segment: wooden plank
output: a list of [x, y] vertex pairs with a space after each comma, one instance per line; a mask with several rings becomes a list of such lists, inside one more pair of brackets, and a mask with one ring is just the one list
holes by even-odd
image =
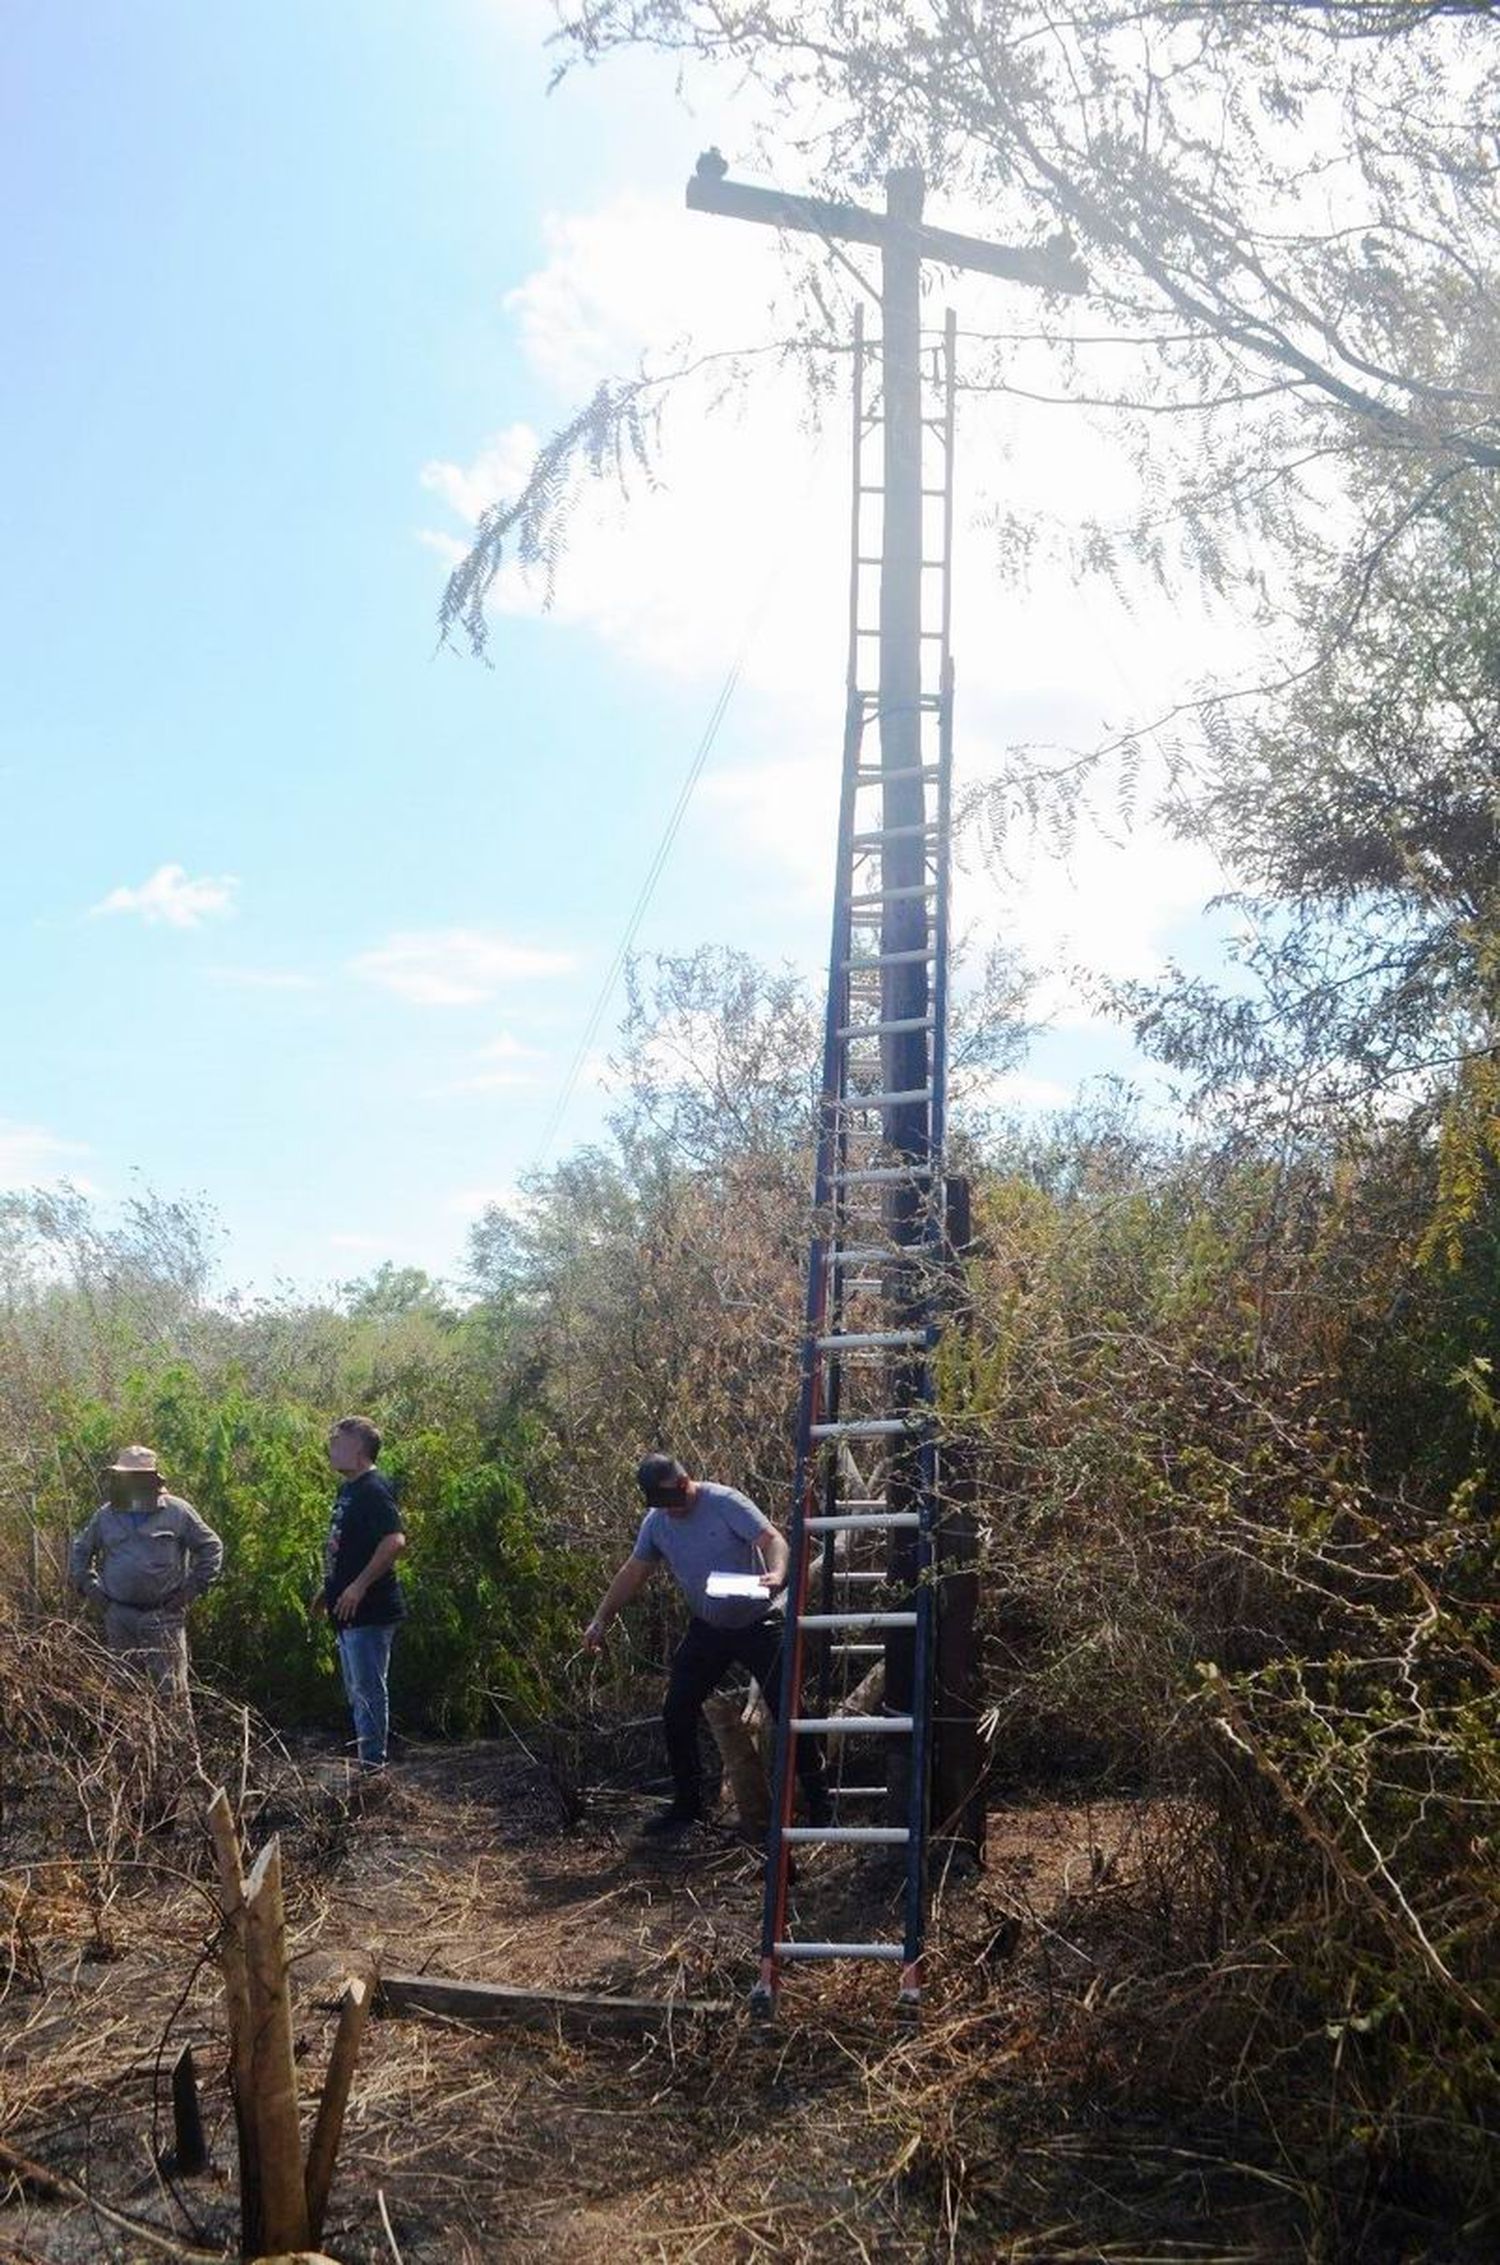
[[612, 2028], [642, 2031], [676, 2020], [726, 2017], [734, 2011], [730, 2001], [637, 1998], [457, 1980], [434, 1975], [384, 1974], [377, 1984], [376, 2011], [389, 2015], [432, 2014], [487, 2027], [517, 2021], [581, 2029]]
[[352, 1977], [347, 1986], [309, 2150], [305, 2178], [309, 2239], [315, 2243], [321, 2238], [336, 2157], [360, 2043], [370, 2007], [368, 1982]]

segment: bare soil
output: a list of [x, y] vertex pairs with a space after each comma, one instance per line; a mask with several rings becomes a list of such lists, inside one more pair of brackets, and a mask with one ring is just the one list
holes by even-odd
[[[298, 1801], [268, 1804], [256, 1830], [282, 1829], [295, 1949], [295, 2013], [309, 2115], [326, 2059], [343, 1975], [375, 1967], [578, 1990], [729, 2000], [733, 2013], [709, 2024], [674, 2018], [646, 2037], [386, 2019], [370, 2024], [345, 2133], [324, 2245], [337, 2259], [427, 2261], [844, 2260], [1267, 2260], [1308, 2256], [1273, 2181], [1214, 2135], [1090, 2114], [1096, 2008], [1135, 1957], [1154, 1893], [1152, 1804], [1030, 1804], [992, 1815], [985, 1873], [939, 1886], [925, 2017], [915, 2031], [898, 2020], [891, 1968], [800, 1968], [788, 1977], [776, 2023], [750, 2022], [762, 1880], [758, 1851], [712, 1826], [660, 1855], [635, 1837], [651, 1802], [622, 1792], [599, 1794], [567, 1825], [549, 1774], [511, 1746], [481, 1744], [409, 1749], [379, 1806], [351, 1808], [338, 1762], [305, 1761]], [[139, 2235], [77, 2202], [0, 2184], [0, 2265], [134, 2259], [237, 2251], [234, 2155], [206, 1851], [191, 1817], [100, 1884], [86, 1857], [27, 1865], [24, 1802], [0, 1877], [0, 2130], [8, 2144], [141, 2226]], [[900, 1880], [831, 1849], [806, 1856], [797, 1890], [799, 1932], [899, 1933]], [[166, 2071], [185, 2042], [196, 2051], [215, 2163], [208, 2177], [177, 2180], [161, 2165], [171, 2137]]]

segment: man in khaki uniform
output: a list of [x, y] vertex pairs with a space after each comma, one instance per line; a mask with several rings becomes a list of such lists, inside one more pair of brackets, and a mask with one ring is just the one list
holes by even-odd
[[162, 1693], [188, 1699], [188, 1659], [185, 1622], [188, 1605], [218, 1577], [223, 1563], [223, 1543], [189, 1503], [165, 1491], [153, 1449], [132, 1444], [109, 1469], [111, 1499], [97, 1510], [70, 1546], [70, 1578], [80, 1593], [103, 1604], [105, 1642], [111, 1652], [150, 1677]]

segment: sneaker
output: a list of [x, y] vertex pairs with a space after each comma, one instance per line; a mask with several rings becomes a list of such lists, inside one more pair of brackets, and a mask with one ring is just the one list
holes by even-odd
[[699, 1806], [675, 1801], [646, 1821], [641, 1828], [642, 1837], [665, 1838], [680, 1835], [700, 1822], [702, 1814]]

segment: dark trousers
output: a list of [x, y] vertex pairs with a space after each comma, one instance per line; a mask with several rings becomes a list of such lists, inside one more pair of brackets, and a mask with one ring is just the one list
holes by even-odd
[[[736, 1664], [748, 1670], [759, 1684], [773, 1718], [780, 1713], [782, 1628], [779, 1614], [741, 1628], [717, 1628], [694, 1616], [673, 1657], [663, 1711], [663, 1725], [676, 1802], [684, 1807], [697, 1809], [701, 1798], [698, 1734], [703, 1704]], [[821, 1791], [826, 1780], [822, 1742], [805, 1736], [796, 1739], [797, 1771], [805, 1789]]]

